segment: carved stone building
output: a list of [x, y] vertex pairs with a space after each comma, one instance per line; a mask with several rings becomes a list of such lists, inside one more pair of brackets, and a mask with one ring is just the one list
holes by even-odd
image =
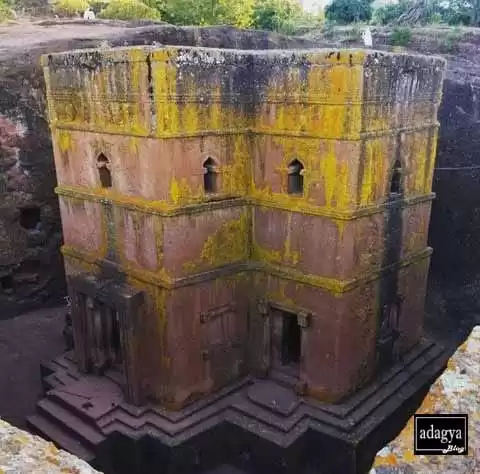
[[[309, 406], [311, 420], [331, 410], [348, 425], [348, 414], [367, 402], [367, 392], [389, 384], [396, 391], [392, 374], [417, 374], [423, 384], [433, 372], [439, 350], [420, 340], [430, 253], [427, 240], [440, 99], [444, 61], [434, 58], [351, 50], [273, 51], [244, 51], [170, 47], [144, 47], [55, 54], [43, 57], [65, 243], [63, 250], [71, 300], [75, 347], [74, 358], [64, 357], [49, 372], [69, 374], [71, 380], [47, 383], [47, 403], [60, 403], [109, 438], [107, 426], [128, 425], [116, 406], [139, 420], [157, 413], [149, 423], [173, 439], [188, 426], [204, 432], [197, 423], [246, 425], [245, 419], [265, 420], [262, 410], [287, 421]], [[31, 425], [51, 438], [43, 418], [41, 413], [31, 419]], [[65, 386], [88, 399], [87, 405], [65, 394]], [[292, 423], [281, 436], [301, 437]], [[331, 403], [352, 406], [340, 415]], [[143, 422], [129, 428], [142, 437]], [[377, 395], [375, 404], [381, 408], [386, 395]], [[46, 409], [51, 421], [59, 407]], [[243, 412], [233, 422], [231, 410]], [[281, 400], [272, 407], [268, 397]]]

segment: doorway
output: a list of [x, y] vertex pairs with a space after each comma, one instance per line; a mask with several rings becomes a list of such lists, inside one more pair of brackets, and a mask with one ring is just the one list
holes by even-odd
[[295, 314], [282, 311], [282, 329], [281, 352], [281, 359], [282, 365], [294, 368], [300, 364], [301, 354], [301, 329], [299, 325]]
[[272, 309], [271, 360], [272, 368], [276, 370], [280, 370], [284, 373], [287, 372], [294, 376], [299, 371], [302, 353], [302, 330], [298, 323], [297, 314], [286, 310], [274, 307]]
[[108, 370], [122, 372], [123, 360], [121, 346], [121, 334], [118, 313], [115, 309], [96, 300], [87, 297], [86, 303], [87, 315], [87, 329], [89, 336], [89, 357], [93, 371], [99, 375], [104, 373]]

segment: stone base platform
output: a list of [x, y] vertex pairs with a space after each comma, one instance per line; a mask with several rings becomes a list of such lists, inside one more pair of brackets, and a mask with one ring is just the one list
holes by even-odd
[[371, 384], [341, 404], [325, 404], [296, 394], [290, 378], [278, 372], [271, 373], [268, 378], [247, 377], [215, 394], [193, 404], [178, 412], [171, 412], [155, 405], [136, 407], [125, 402], [121, 389], [113, 374], [99, 377], [78, 373], [71, 352], [41, 367], [46, 396], [37, 404], [37, 413], [27, 420], [30, 430], [52, 441], [60, 447], [92, 463], [94, 467], [108, 474], [141, 474], [146, 473], [183, 474], [212, 472], [306, 474], [354, 474], [367, 472], [378, 450], [398, 433], [427, 392], [430, 385], [445, 367], [447, 356], [440, 346], [424, 340], [397, 364]]

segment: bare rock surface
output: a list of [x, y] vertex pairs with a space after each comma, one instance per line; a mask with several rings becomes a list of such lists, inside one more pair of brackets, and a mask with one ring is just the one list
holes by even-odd
[[41, 438], [37, 436], [33, 436], [15, 427], [0, 419], [0, 474], [58, 474], [62, 473], [83, 474], [94, 474], [99, 473], [85, 462], [66, 452], [58, 449], [51, 443], [45, 441]]
[[467, 339], [457, 350], [451, 358], [445, 371], [432, 386], [416, 414], [468, 414], [469, 425], [468, 430], [469, 451], [467, 456], [459, 455], [438, 455], [426, 456], [413, 454], [414, 422], [413, 416], [398, 437], [391, 442], [378, 453], [370, 474], [430, 474], [435, 472], [445, 474], [476, 474], [480, 472], [480, 399], [479, 395], [480, 381], [480, 326], [476, 326]]

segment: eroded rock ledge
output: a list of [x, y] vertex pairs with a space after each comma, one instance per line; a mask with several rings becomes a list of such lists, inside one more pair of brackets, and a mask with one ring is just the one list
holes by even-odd
[[468, 430], [468, 456], [417, 456], [413, 455], [414, 423], [413, 416], [397, 438], [390, 443], [377, 454], [371, 474], [430, 474], [436, 472], [444, 474], [472, 474], [480, 471], [480, 326], [476, 326], [467, 339], [457, 350], [448, 363], [446, 370], [432, 386], [417, 412], [419, 414], [468, 414], [469, 425]]
[[51, 443], [45, 441], [41, 438], [37, 436], [33, 436], [21, 430], [14, 427], [0, 419], [0, 474], [69, 474], [99, 474], [97, 470], [92, 469], [87, 463], [64, 451], [58, 449]]

